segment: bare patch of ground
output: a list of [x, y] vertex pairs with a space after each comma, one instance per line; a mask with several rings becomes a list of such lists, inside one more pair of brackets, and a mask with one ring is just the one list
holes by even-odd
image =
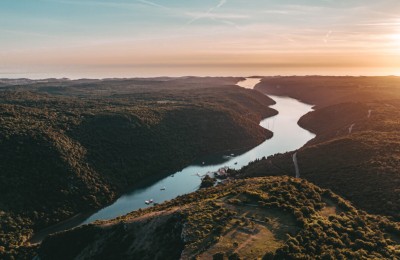
[[341, 211], [336, 203], [329, 199], [325, 198], [323, 198], [323, 200], [326, 204], [326, 206], [319, 211], [319, 214], [322, 216], [327, 218], [332, 215], [336, 215], [340, 214]]
[[278, 209], [265, 209], [252, 204], [233, 205], [228, 203], [226, 199], [221, 199], [219, 204], [228, 209], [236, 212], [236, 216], [234, 217], [226, 228], [224, 233], [220, 236], [218, 242], [199, 255], [201, 259], [212, 259], [214, 255], [220, 252], [224, 252], [227, 256], [233, 253], [237, 253], [242, 259], [255, 259], [262, 258], [267, 252], [274, 252], [283, 245], [287, 238], [287, 234], [294, 235], [301, 229], [296, 225], [295, 218], [290, 214]]

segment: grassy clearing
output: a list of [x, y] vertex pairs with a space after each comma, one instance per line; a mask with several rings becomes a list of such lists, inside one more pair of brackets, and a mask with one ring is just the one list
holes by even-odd
[[262, 258], [266, 252], [274, 252], [283, 245], [289, 234], [294, 235], [300, 230], [293, 216], [281, 210], [273, 209], [266, 209], [256, 206], [245, 206], [233, 205], [224, 203], [223, 206], [235, 212], [235, 216], [226, 227], [226, 231], [219, 237], [219, 242], [210, 247], [207, 251], [200, 255], [200, 259], [212, 259], [213, 255], [224, 251], [226, 255], [237, 253], [243, 259], [255, 259]]
[[320, 215], [326, 218], [330, 217], [328, 216], [338, 215], [342, 212], [337, 204], [338, 203], [336, 203], [330, 199], [326, 198], [323, 198], [324, 203], [325, 201], [326, 206], [322, 208], [319, 212]]

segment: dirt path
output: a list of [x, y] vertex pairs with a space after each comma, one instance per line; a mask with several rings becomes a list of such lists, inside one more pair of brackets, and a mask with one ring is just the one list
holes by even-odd
[[350, 125], [349, 130], [349, 134], [351, 134], [354, 126], [355, 126], [355, 124], [351, 124], [353, 125]]
[[238, 253], [238, 251], [239, 251], [243, 248], [247, 246], [249, 244], [254, 240], [256, 236], [254, 234], [250, 235], [239, 247], [238, 246], [234, 252]]

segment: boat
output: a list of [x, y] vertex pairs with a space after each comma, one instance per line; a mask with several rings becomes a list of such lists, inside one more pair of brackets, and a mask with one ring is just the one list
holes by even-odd
[[149, 205], [150, 203], [151, 202], [147, 200], [146, 199], [145, 204]]
[[165, 186], [160, 189], [161, 190], [166, 190], [166, 187]]
[[150, 198], [149, 203], [153, 203], [154, 202], [152, 198], [151, 200]]

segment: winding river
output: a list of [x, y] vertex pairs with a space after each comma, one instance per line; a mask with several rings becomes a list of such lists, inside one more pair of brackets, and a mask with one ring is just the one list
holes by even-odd
[[[314, 137], [315, 135], [300, 127], [297, 123], [300, 117], [313, 110], [311, 106], [300, 102], [291, 98], [274, 96], [270, 96], [277, 103], [271, 107], [280, 112], [276, 116], [265, 119], [260, 122], [261, 126], [268, 129], [274, 133], [273, 137], [254, 148], [240, 155], [228, 154], [220, 158], [214, 158], [204, 159], [204, 162], [191, 165], [178, 172], [176, 172], [165, 178], [144, 188], [139, 188], [122, 196], [112, 204], [102, 209], [85, 219], [77, 218], [72, 226], [76, 226], [90, 223], [96, 220], [105, 220], [114, 218], [128, 213], [136, 209], [150, 207], [144, 202], [151, 199], [158, 203], [175, 198], [180, 195], [186, 194], [197, 190], [201, 182], [201, 177], [207, 173], [216, 171], [221, 168], [226, 166], [235, 169], [239, 169], [246, 165], [250, 162], [263, 157], [267, 157], [274, 154], [297, 150]], [[252, 88], [261, 80], [256, 78], [249, 78], [237, 84], [239, 87]], [[216, 161], [224, 163], [212, 163]], [[36, 242], [40, 242], [39, 236]], [[58, 228], [58, 231], [63, 229]]]
[[[310, 105], [305, 104], [291, 98], [283, 97], [271, 96], [277, 103], [271, 107], [279, 111], [279, 114], [261, 121], [260, 126], [268, 129], [274, 133], [273, 138], [267, 140], [258, 146], [247, 152], [237, 156], [225, 155], [226, 162], [218, 164], [214, 164], [204, 161], [204, 165], [191, 165], [185, 168], [181, 171], [175, 173], [145, 188], [138, 189], [122, 196], [113, 204], [102, 209], [85, 220], [83, 224], [91, 223], [96, 220], [102, 220], [111, 219], [138, 209], [148, 207], [144, 202], [151, 199], [158, 203], [175, 198], [180, 195], [192, 192], [197, 190], [201, 182], [201, 177], [208, 172], [216, 171], [222, 167], [227, 166], [235, 169], [239, 169], [256, 159], [279, 153], [296, 150], [301, 147], [315, 135], [298, 126], [297, 122], [303, 115], [312, 110]], [[244, 81], [237, 83], [240, 87], [253, 88], [261, 79], [249, 78]]]

